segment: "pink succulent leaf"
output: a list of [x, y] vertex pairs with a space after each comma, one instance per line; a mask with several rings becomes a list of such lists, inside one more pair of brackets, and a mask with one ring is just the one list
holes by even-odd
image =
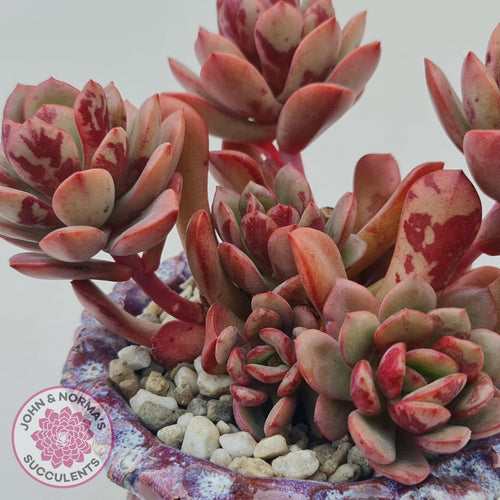
[[[279, 202], [285, 205], [292, 205], [300, 212], [302, 212], [307, 204], [313, 200], [311, 189], [303, 174], [298, 171], [292, 164], [285, 164], [277, 173], [274, 182], [277, 197]], [[297, 201], [300, 201], [300, 206], [293, 203]], [[292, 193], [294, 193], [293, 197], [296, 199], [292, 200]]]
[[125, 173], [123, 180], [124, 185], [123, 189], [127, 190], [136, 182], [146, 163], [158, 146], [161, 129], [161, 112], [159, 99], [159, 95], [153, 95], [145, 101], [139, 109], [134, 121], [131, 123], [127, 120], [129, 129], [128, 134], [130, 143], [128, 167]]
[[233, 245], [239, 249], [243, 249], [243, 242], [242, 242], [239, 224], [234, 212], [224, 201], [217, 201], [214, 197], [214, 204], [212, 209], [212, 213], [217, 232], [223, 241]]
[[353, 231], [357, 232], [380, 210], [400, 184], [401, 178], [398, 164], [391, 154], [370, 154], [362, 157], [356, 164], [354, 175], [354, 192], [356, 199], [357, 210], [356, 211], [356, 221], [354, 225]]
[[298, 89], [314, 82], [324, 81], [331, 70], [333, 66], [340, 49], [341, 39], [341, 29], [335, 17], [332, 17], [316, 28], [303, 39], [297, 49], [294, 53], [284, 87], [277, 99], [282, 103], [286, 102]]
[[240, 143], [264, 143], [274, 140], [276, 133], [276, 127], [274, 123], [266, 124], [250, 121], [245, 118], [236, 116], [224, 110], [210, 101], [208, 97], [204, 98], [196, 95], [176, 93], [171, 93], [169, 95], [182, 101], [193, 108], [203, 119], [211, 133], [216, 136], [221, 137], [229, 141]]
[[340, 251], [343, 262], [346, 269], [348, 269], [356, 265], [364, 256], [367, 250], [367, 246], [364, 240], [355, 234], [350, 234]]
[[493, 31], [490, 37], [487, 48], [485, 64], [486, 67], [498, 85], [500, 86], [500, 25], [498, 25]]
[[215, 359], [219, 365], [225, 365], [227, 362], [230, 354], [234, 347], [236, 347], [240, 341], [241, 335], [235, 326], [231, 325], [222, 330], [216, 339], [215, 346]]
[[235, 150], [224, 150], [216, 152], [210, 152], [209, 156], [210, 162], [210, 171], [219, 185], [229, 188], [241, 194], [251, 180], [258, 184], [265, 185], [264, 179], [256, 161], [246, 154]]
[[405, 396], [401, 401], [419, 401], [440, 404], [444, 406], [448, 405], [462, 390], [467, 382], [467, 376], [463, 373], [454, 373], [440, 378], [420, 388], [413, 391]]
[[435, 309], [428, 312], [428, 316], [431, 317], [434, 323], [434, 328], [431, 335], [426, 342], [427, 345], [433, 345], [444, 336], [452, 336], [465, 339], [470, 340], [471, 336], [471, 323], [465, 308], [445, 307]]
[[410, 439], [402, 434], [398, 434], [396, 440], [396, 459], [391, 463], [387, 464], [377, 463], [370, 460], [370, 465], [378, 472], [402, 484], [409, 485], [415, 485], [423, 481], [430, 474], [430, 467], [428, 461], [422, 453]]
[[299, 227], [290, 233], [289, 235], [296, 264], [305, 289], [310, 300], [318, 312], [321, 311], [337, 277], [346, 278], [345, 272], [339, 251], [332, 239], [324, 233], [310, 228], [301, 228]]
[[231, 281], [224, 271], [218, 253], [217, 244], [207, 211], [199, 210], [192, 217], [187, 228], [186, 237], [186, 253], [191, 271], [202, 294], [209, 303], [222, 302], [228, 306], [238, 316], [245, 317], [249, 310], [249, 303], [246, 297]]
[[302, 7], [304, 23], [304, 34], [306, 35], [309, 33], [315, 28], [336, 14], [335, 13], [331, 0], [313, 0], [315, 1], [302, 2]]
[[110, 129], [118, 127], [126, 129], [127, 125], [127, 113], [125, 104], [118, 90], [112, 81], [104, 88], [107, 104], [109, 120], [109, 127]]
[[264, 426], [264, 432], [267, 437], [276, 435], [284, 431], [292, 422], [297, 404], [297, 397], [295, 394], [280, 398], [275, 404], [268, 414]]
[[402, 389], [402, 393], [410, 393], [419, 389], [427, 385], [427, 379], [417, 371], [409, 366], [407, 366], [406, 369], [405, 376]]
[[490, 377], [485, 372], [480, 372], [477, 378], [471, 382], [468, 383], [463, 390], [452, 402], [448, 407], [452, 413], [453, 418], [465, 418], [470, 417], [478, 413], [487, 407], [494, 395], [494, 386]]
[[295, 262], [289, 236], [290, 232], [296, 229], [296, 225], [281, 227], [272, 232], [268, 240], [268, 253], [270, 262], [272, 269], [272, 277], [278, 282], [282, 282], [298, 274], [298, 271]]
[[363, 11], [349, 20], [342, 30], [342, 44], [336, 62], [340, 62], [346, 55], [357, 48], [360, 44], [363, 37], [366, 25], [366, 11]]
[[10, 165], [4, 153], [2, 144], [0, 144], [0, 186], [2, 186], [20, 190], [25, 191], [25, 190], [29, 191], [30, 189], [20, 178], [15, 172]]
[[364, 45], [355, 49], [348, 54], [338, 63], [325, 81], [329, 83], [345, 87], [352, 90], [358, 97], [376, 70], [381, 54], [381, 46], [380, 42], [372, 42], [372, 43]]
[[430, 316], [420, 311], [413, 309], [404, 308], [387, 318], [377, 329], [374, 336], [374, 340], [379, 352], [383, 353], [392, 345], [398, 342], [404, 342], [408, 349], [421, 348], [434, 329], [434, 322]]
[[230, 243], [223, 242], [218, 245], [218, 250], [219, 256], [222, 266], [230, 279], [244, 291], [252, 295], [269, 290], [268, 284], [253, 262], [244, 252], [234, 245]]
[[236, 384], [232, 384], [230, 388], [230, 392], [234, 399], [237, 403], [247, 407], [261, 406], [263, 404], [268, 400], [269, 394], [263, 391], [242, 385]]
[[201, 69], [200, 78], [206, 91], [214, 101], [235, 114], [251, 118], [262, 123], [274, 123], [278, 117], [282, 107], [273, 94], [267, 83], [257, 69], [248, 62], [230, 54], [214, 53], [207, 60]]
[[496, 385], [500, 382], [500, 365], [498, 362], [498, 358], [500, 354], [500, 336], [498, 333], [485, 329], [472, 329], [470, 340], [481, 347], [483, 353], [484, 359], [482, 370], [491, 378], [493, 383]]
[[277, 396], [281, 398], [292, 394], [296, 392], [299, 388], [303, 380], [298, 363], [294, 363], [287, 372], [281, 381], [278, 387], [276, 392]]
[[463, 146], [463, 140], [466, 133], [471, 127], [465, 115], [462, 103], [445, 75], [434, 63], [426, 59], [425, 62], [425, 72], [428, 90], [435, 110], [442, 126], [453, 143], [461, 150]]
[[[337, 339], [347, 313], [358, 311], [370, 313], [369, 317], [377, 314], [379, 305], [373, 295], [368, 289], [353, 281], [342, 278], [337, 278], [324, 304], [322, 312], [325, 322], [326, 331], [335, 338]], [[371, 324], [376, 324], [375, 328], [378, 328], [378, 321], [370, 321]]]
[[500, 233], [499, 229], [500, 225], [500, 203], [495, 203], [482, 221], [480, 229], [473, 244], [479, 249], [479, 251], [488, 255], [500, 255]]
[[22, 253], [11, 257], [9, 262], [11, 267], [25, 275], [36, 278], [43, 279], [98, 280], [103, 280], [116, 282], [123, 281], [127, 281], [131, 276], [131, 270], [126, 266], [116, 263], [95, 259], [86, 262], [70, 263], [60, 261], [39, 253]]
[[432, 380], [434, 380], [460, 371], [458, 363], [451, 357], [434, 349], [420, 348], [418, 349], [414, 349], [406, 353], [406, 363], [408, 367], [412, 368], [422, 375]]
[[301, 88], [292, 94], [285, 104], [279, 116], [276, 135], [278, 144], [282, 150], [294, 154], [301, 152], [311, 141], [325, 130], [348, 110], [354, 102], [354, 93], [346, 88], [324, 83], [312, 83]]
[[175, 224], [178, 212], [178, 199], [175, 192], [171, 189], [167, 189], [160, 194], [150, 205], [126, 226], [118, 228], [115, 234], [111, 235], [106, 251], [112, 255], [119, 256], [134, 255], [149, 249], [155, 246], [164, 240]]
[[362, 359], [354, 366], [351, 377], [350, 389], [352, 400], [355, 405], [360, 412], [367, 416], [376, 416], [381, 414], [382, 409], [380, 399], [378, 395], [375, 381], [370, 363], [366, 359]]
[[324, 437], [332, 442], [342, 438], [349, 432], [347, 424], [349, 414], [355, 409], [354, 405], [349, 401], [334, 400], [320, 394], [317, 399], [314, 411], [314, 422]]
[[234, 42], [243, 52], [248, 59], [254, 63], [258, 60], [255, 46], [254, 35], [255, 26], [258, 19], [265, 10], [265, 2], [258, 0], [224, 0], [218, 8], [218, 20], [220, 33]]
[[379, 325], [376, 315], [368, 311], [359, 310], [352, 312], [347, 312], [341, 329], [338, 336], [341, 354], [346, 364], [353, 367], [362, 359], [370, 359], [373, 354], [373, 342], [374, 334]]
[[284, 330], [288, 330], [292, 327], [293, 319], [293, 312], [289, 303], [280, 296], [272, 292], [267, 292], [254, 295], [251, 300], [251, 306], [253, 311], [259, 308], [265, 308], [276, 312], [280, 317], [282, 321], [282, 327]]
[[392, 464], [396, 459], [396, 450], [395, 427], [387, 418], [381, 417], [371, 417], [363, 415], [358, 409], [350, 413], [348, 419], [348, 425], [349, 431], [355, 443], [360, 449], [370, 462], [375, 462], [379, 464]]
[[90, 259], [105, 247], [108, 238], [108, 234], [97, 228], [89, 226], [79, 225], [74, 225], [54, 230], [42, 239], [39, 244], [43, 252], [55, 259], [65, 262], [77, 262], [86, 261]]
[[59, 104], [73, 108], [75, 102], [79, 93], [77, 89], [66, 83], [53, 78], [49, 78], [38, 85], [31, 88], [29, 92], [25, 96], [23, 106], [23, 118], [20, 122], [27, 120], [33, 117], [40, 107], [45, 104]]
[[462, 87], [462, 98], [465, 114], [472, 128], [477, 129], [496, 129], [500, 128], [500, 90], [497, 83], [482, 62], [470, 51], [463, 63], [461, 83]]
[[182, 153], [186, 131], [186, 123], [184, 117], [184, 111], [182, 108], [173, 112], [163, 119], [161, 126], [159, 144], [168, 143], [172, 146], [172, 164], [176, 166]]
[[288, 370], [289, 367], [285, 365], [271, 366], [259, 365], [261, 364], [246, 363], [246, 371], [253, 377], [257, 380], [264, 383], [269, 384], [280, 382], [283, 378]]
[[276, 351], [273, 346], [266, 344], [256, 346], [249, 351], [246, 356], [246, 362], [254, 364], [266, 364], [272, 358], [276, 358]]
[[283, 362], [290, 367], [296, 362], [295, 352], [292, 339], [280, 330], [273, 328], [265, 328], [260, 331], [259, 335], [262, 340], [273, 347]]
[[307, 303], [308, 299], [301, 279], [299, 275], [289, 278], [275, 287], [272, 291], [279, 295], [292, 304], [302, 304]]
[[228, 53], [240, 57], [241, 59], [245, 59], [244, 55], [236, 45], [226, 37], [208, 32], [205, 28], [200, 28], [198, 32], [198, 36], [195, 43], [195, 50], [196, 56], [200, 65], [203, 65], [208, 58], [213, 53]]
[[0, 186], [0, 212], [1, 216], [14, 224], [35, 228], [40, 228], [42, 229], [59, 227], [61, 223], [51, 206], [35, 196], [20, 190], [8, 187]]
[[163, 143], [157, 147], [147, 162], [139, 177], [131, 188], [117, 200], [110, 218], [109, 223], [112, 226], [119, 226], [136, 217], [149, 205], [153, 202], [156, 197], [165, 190], [174, 172], [176, 165], [173, 161], [172, 152], [172, 147], [170, 143]]
[[153, 336], [161, 329], [161, 325], [146, 321], [141, 320], [120, 307], [114, 302], [92, 282], [88, 280], [76, 280], [72, 282], [73, 290], [84, 308], [107, 329], [134, 343], [151, 347]]
[[448, 454], [455, 453], [462, 449], [468, 442], [471, 436], [471, 432], [469, 428], [459, 425], [448, 425], [436, 430], [425, 434], [415, 436], [414, 441], [417, 447], [422, 451], [433, 454]]
[[500, 410], [500, 397], [494, 397], [486, 407], [478, 413], [470, 417], [461, 419], [456, 419], [454, 423], [465, 426], [471, 430], [471, 439], [482, 439], [497, 434], [500, 430], [500, 421], [498, 418], [498, 413]]
[[61, 182], [75, 172], [80, 171], [80, 161], [77, 147], [71, 135], [62, 129], [38, 120], [28, 120], [12, 134], [8, 141], [6, 153], [13, 168], [20, 178], [33, 188], [50, 197]]
[[111, 129], [98, 146], [95, 151], [91, 163], [91, 169], [102, 169], [108, 171], [113, 179], [117, 196], [122, 195], [120, 181], [124, 173], [127, 166], [129, 155], [129, 146], [128, 137], [126, 132], [122, 127], [117, 127]]
[[301, 13], [289, 3], [278, 2], [259, 17], [255, 26], [254, 36], [255, 44], [261, 67], [261, 72], [275, 95], [279, 94], [283, 88], [294, 54], [302, 39], [303, 21]]
[[353, 230], [356, 216], [357, 205], [355, 195], [349, 192], [344, 194], [338, 201], [329, 217], [325, 227], [325, 231], [333, 240], [337, 245], [339, 249], [342, 249]]
[[432, 348], [449, 356], [457, 362], [459, 366], [459, 370], [467, 375], [469, 381], [475, 380], [479, 375], [482, 369], [484, 361], [484, 356], [480, 346], [471, 341], [450, 336], [447, 336], [440, 339]]
[[260, 343], [260, 339], [259, 335], [261, 330], [264, 328], [274, 328], [278, 329], [282, 328], [283, 321], [279, 313], [263, 307], [260, 307], [253, 310], [248, 316], [245, 323], [244, 334], [245, 337], [252, 346]]
[[413, 273], [398, 283], [389, 291], [380, 304], [379, 315], [379, 319], [383, 321], [407, 306], [419, 311], [426, 312], [435, 308], [437, 303], [437, 296], [430, 284], [417, 274]]
[[341, 355], [339, 343], [327, 334], [318, 330], [310, 329], [302, 331], [294, 341], [297, 359], [303, 377], [310, 387], [319, 393], [331, 399], [339, 399], [347, 401], [351, 399], [350, 388], [351, 368], [346, 365]]
[[441, 307], [457, 307], [464, 308], [467, 312], [472, 328], [484, 328], [492, 330], [496, 329], [498, 318], [497, 306], [493, 296], [489, 287], [484, 287], [468, 285], [464, 286], [455, 286], [446, 291], [440, 296], [438, 305]]
[[449, 410], [443, 406], [439, 404], [428, 402], [402, 400], [389, 406], [389, 413], [393, 421], [401, 427], [411, 433], [417, 434], [421, 434], [432, 431], [443, 426], [449, 421], [451, 414]]
[[386, 350], [379, 363], [376, 373], [376, 379], [381, 390], [389, 399], [395, 399], [401, 392], [404, 381], [406, 368], [405, 362], [406, 346], [404, 342], [398, 342]]
[[300, 328], [313, 329], [320, 329], [320, 322], [318, 318], [313, 309], [305, 305], [297, 305], [292, 309], [293, 313], [293, 326]]
[[[28, 95], [30, 94], [35, 87], [32, 85], [27, 85], [18, 83], [14, 90], [9, 96], [5, 104], [3, 112], [3, 120], [10, 123], [20, 123], [24, 122], [26, 118], [24, 114], [24, 104]], [[8, 137], [4, 136], [2, 138], [2, 142], [6, 143]], [[75, 100], [78, 92], [75, 88]]]
[[465, 135], [464, 142], [464, 153], [467, 164], [474, 179], [482, 191], [496, 201], [500, 201], [500, 167], [499, 163], [500, 153], [500, 130], [472, 130]]
[[250, 180], [241, 194], [239, 206], [240, 213], [243, 214], [256, 210], [263, 212], [270, 210], [276, 203], [276, 199], [274, 193], [266, 187], [251, 180]]
[[41, 251], [37, 243], [50, 232], [50, 229], [45, 229], [22, 226], [18, 225], [0, 217], [0, 236], [4, 239], [13, 243], [22, 248], [35, 251]]
[[[312, 192], [310, 187], [306, 179], [302, 178], [303, 179], [297, 179], [289, 185], [289, 204], [294, 207], [302, 215], [301, 220], [302, 225], [308, 225], [312, 227], [315, 222], [312, 222], [318, 215], [314, 212], [313, 207], [319, 211], [314, 203]], [[310, 222], [306, 222], [307, 217], [313, 220]], [[306, 211], [311, 211], [310, 215], [306, 214]], [[321, 220], [324, 220], [323, 216]]]
[[243, 241], [256, 262], [258, 266], [262, 266], [267, 269], [271, 268], [268, 251], [268, 241], [271, 235], [278, 227], [276, 223], [268, 216], [258, 211], [253, 211], [245, 215], [241, 221], [241, 230]]
[[259, 212], [265, 214], [266, 210], [264, 206], [261, 202], [258, 197], [258, 193], [256, 194], [252, 192], [246, 192], [241, 196], [239, 206], [239, 210], [241, 214], [246, 214], [254, 212]]
[[86, 225], [96, 227], [100, 227], [104, 225], [112, 213], [115, 197], [115, 191], [113, 179], [110, 173], [106, 170], [94, 168], [89, 170], [75, 172], [63, 181], [54, 192], [52, 203], [54, 211], [61, 221], [68, 226], [77, 225]]
[[85, 86], [79, 94], [74, 105], [74, 114], [83, 148], [84, 164], [84, 169], [90, 168], [92, 158], [96, 149], [109, 131], [109, 117], [106, 100], [106, 95], [104, 89], [94, 81], [90, 80]]
[[300, 215], [298, 211], [293, 207], [288, 205], [276, 204], [267, 211], [267, 215], [280, 227], [287, 227], [298, 224], [300, 220]]
[[264, 431], [263, 431], [265, 419], [261, 406], [252, 407], [239, 404], [235, 399], [233, 402], [233, 415], [238, 428], [249, 433], [257, 440], [259, 440], [265, 437]]
[[208, 101], [210, 100], [210, 96], [205, 90], [200, 80], [199, 76], [182, 63], [171, 58], [168, 59], [170, 68], [174, 76], [184, 89], [190, 93], [185, 95], [187, 98], [191, 94], [194, 94], [200, 98]]
[[439, 162], [428, 162], [420, 165], [416, 167], [399, 183], [397, 188], [381, 209], [376, 214], [357, 234], [367, 243], [367, 250], [361, 259], [353, 266], [348, 271], [349, 276], [354, 276], [366, 267], [374, 262], [392, 248], [396, 240], [401, 212], [405, 198], [412, 185], [420, 178], [429, 173], [443, 168], [444, 164]]
[[[474, 187], [461, 170], [443, 170], [428, 174], [415, 182], [411, 187], [403, 205], [394, 254], [385, 278], [377, 294], [378, 299], [382, 299], [395, 284], [414, 272], [429, 282], [436, 291], [440, 291], [451, 281], [455, 269], [477, 234], [481, 220], [481, 202]], [[428, 210], [432, 206], [432, 213]]]
[[153, 337], [151, 341], [152, 345], [152, 352], [155, 359], [166, 366], [172, 368], [182, 362], [193, 362], [201, 353], [204, 343], [205, 329], [203, 325], [192, 323], [185, 321], [171, 321], [162, 325], [160, 329]]

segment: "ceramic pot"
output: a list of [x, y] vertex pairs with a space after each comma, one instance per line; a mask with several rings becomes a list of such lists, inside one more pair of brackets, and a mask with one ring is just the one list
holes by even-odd
[[[78, 388], [89, 393], [101, 403], [112, 420], [114, 438], [111, 456], [106, 466], [109, 479], [144, 500], [169, 499], [223, 500], [272, 499], [314, 500], [339, 499], [424, 499], [435, 498], [458, 499], [462, 498], [495, 499], [500, 497], [500, 435], [469, 443], [465, 449], [455, 455], [441, 457], [431, 465], [432, 472], [424, 482], [413, 486], [405, 486], [383, 477], [379, 477], [354, 483], [331, 483], [273, 478], [252, 478], [233, 472], [166, 446], [141, 424], [108, 376], [109, 363], [127, 343], [84, 313], [62, 375], [62, 384]], [[132, 281], [115, 285], [111, 298], [132, 314], [139, 314], [150, 300]], [[161, 277], [175, 287], [189, 276], [186, 259], [181, 255], [163, 263], [159, 271]]]

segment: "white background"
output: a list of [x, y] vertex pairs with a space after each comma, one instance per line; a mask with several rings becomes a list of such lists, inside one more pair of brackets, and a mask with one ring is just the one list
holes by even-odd
[[[363, 10], [369, 13], [365, 41], [381, 40], [383, 49], [380, 66], [360, 102], [308, 149], [303, 159], [319, 205], [333, 205], [339, 196], [350, 189], [352, 168], [361, 155], [373, 152], [393, 152], [404, 174], [422, 161], [444, 160], [449, 168], [464, 168], [463, 158], [441, 130], [426, 91], [422, 58], [428, 57], [440, 66], [458, 88], [462, 59], [470, 49], [483, 59], [489, 35], [500, 19], [500, 2], [493, 0], [468, 1], [464, 0], [376, 0], [337, 0], [334, 5], [342, 27], [351, 16]], [[80, 88], [91, 78], [104, 85], [113, 80], [123, 96], [138, 106], [152, 93], [181, 90], [170, 74], [166, 59], [168, 55], [181, 60], [197, 71], [193, 47], [199, 25], [216, 31], [215, 0], [144, 0], [140, 2], [121, 0], [1, 0], [0, 55], [0, 102], [2, 106], [17, 82], [36, 84], [52, 76]], [[8, 267], [8, 258], [19, 250], [0, 240], [0, 305], [1, 359], [0, 466], [2, 498], [29, 499], [126, 499], [126, 493], [108, 481], [104, 474], [82, 486], [68, 490], [57, 490], [35, 483], [16, 463], [10, 443], [11, 427], [16, 413], [26, 399], [40, 390], [58, 384], [61, 369], [78, 322], [81, 308], [66, 282], [42, 282], [19, 275]], [[180, 251], [178, 240], [172, 239], [167, 246], [167, 255]]]

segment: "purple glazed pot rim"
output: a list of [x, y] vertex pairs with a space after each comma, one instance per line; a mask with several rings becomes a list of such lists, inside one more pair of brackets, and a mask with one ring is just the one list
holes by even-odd
[[[175, 499], [217, 500], [283, 498], [296, 500], [317, 499], [396, 499], [459, 498], [491, 499], [500, 497], [500, 435], [469, 443], [465, 449], [452, 456], [444, 456], [432, 463], [430, 476], [419, 485], [405, 486], [382, 476], [354, 483], [332, 483], [274, 478], [256, 478], [244, 476], [166, 446], [141, 424], [108, 376], [109, 362], [117, 357], [117, 352], [129, 343], [106, 329], [84, 312], [81, 326], [77, 329], [75, 342], [68, 356], [62, 375], [62, 384], [80, 389], [89, 393], [103, 405], [113, 424], [113, 450], [106, 466], [110, 480], [146, 500]], [[132, 281], [116, 285], [110, 297], [131, 313], [138, 314], [150, 300]], [[175, 286], [187, 279], [189, 272], [185, 256], [181, 255], [164, 261], [159, 271], [160, 277]]]

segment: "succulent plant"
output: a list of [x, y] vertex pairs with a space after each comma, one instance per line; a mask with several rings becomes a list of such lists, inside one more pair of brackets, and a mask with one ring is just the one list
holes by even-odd
[[[150, 98], [138, 109], [123, 101], [113, 85], [103, 88], [91, 80], [82, 91], [52, 79], [37, 86], [18, 85], [4, 111], [0, 165], [0, 237], [30, 251], [11, 258], [11, 266], [34, 277], [68, 278], [85, 309], [111, 330], [134, 342], [150, 346], [156, 359], [169, 367], [200, 357], [205, 372], [231, 375], [234, 416], [239, 427], [260, 438], [283, 432], [300, 417], [307, 420], [313, 432], [333, 441], [349, 433], [375, 470], [402, 483], [415, 485], [429, 475], [428, 454], [456, 453], [470, 441], [500, 433], [500, 370], [496, 362], [500, 353], [500, 270], [492, 266], [471, 267], [480, 254], [500, 255], [499, 203], [483, 218], [480, 198], [473, 184], [461, 170], [446, 170], [441, 162], [422, 163], [402, 177], [396, 160], [390, 154], [366, 154], [355, 165], [353, 187], [331, 207], [318, 207], [304, 172], [300, 152], [359, 98], [381, 55], [379, 42], [360, 46], [365, 20], [364, 12], [340, 29], [330, 0], [217, 0], [219, 35], [200, 29], [195, 49], [202, 68], [199, 77], [172, 59], [171, 68], [188, 93], [161, 93]], [[441, 122], [456, 145], [463, 150], [473, 177], [482, 190], [499, 202], [500, 94], [499, 86], [500, 28], [491, 35], [485, 66], [470, 53], [463, 66], [463, 105], [442, 72], [432, 62], [426, 61], [427, 84]], [[92, 279], [126, 280], [132, 277], [149, 297], [174, 318], [161, 325], [145, 322], [122, 310], [93, 284]], [[202, 303], [192, 302], [165, 285], [156, 273], [165, 239], [175, 223]], [[222, 138], [222, 149], [209, 151], [209, 133]], [[207, 199], [209, 171], [217, 183], [212, 203]], [[114, 261], [93, 258], [100, 251], [107, 252]]]

